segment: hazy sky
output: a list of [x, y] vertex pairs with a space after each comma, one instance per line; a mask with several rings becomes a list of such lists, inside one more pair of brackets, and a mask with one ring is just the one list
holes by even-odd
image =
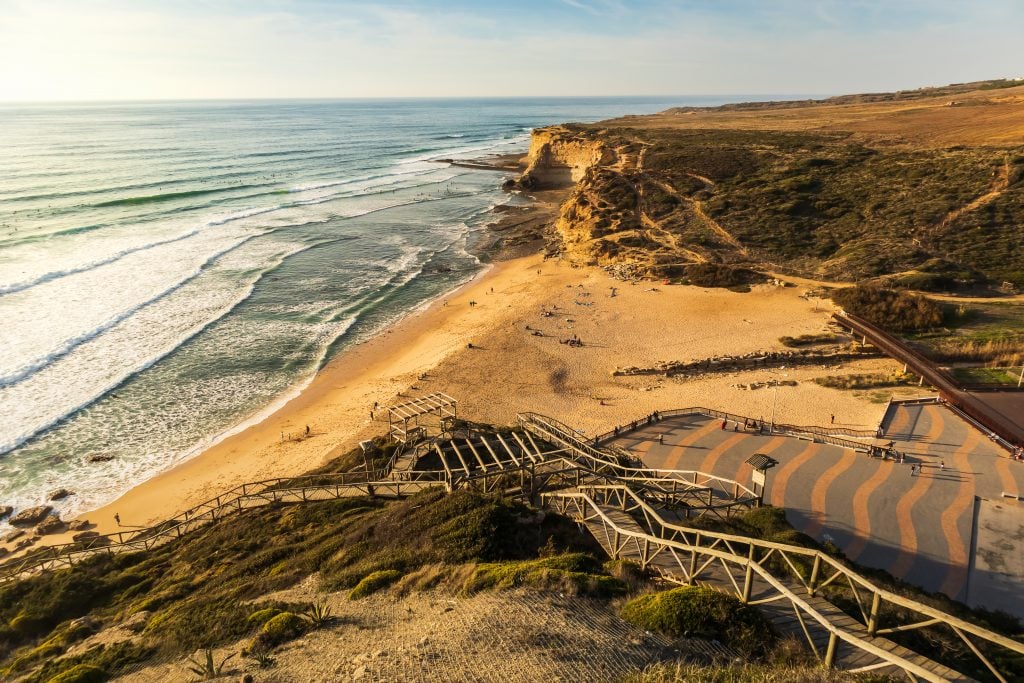
[[904, 88], [1024, 74], [1024, 0], [520, 0], [431, 2], [426, 0], [353, 1], [341, 0], [0, 0], [0, 100], [72, 100], [181, 98], [374, 97], [542, 95], [831, 94]]

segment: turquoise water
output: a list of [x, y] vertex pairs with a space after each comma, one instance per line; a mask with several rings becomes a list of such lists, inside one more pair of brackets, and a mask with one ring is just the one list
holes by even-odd
[[[43, 502], [47, 491], [61, 486], [78, 493], [60, 504], [62, 513], [70, 514], [109, 502], [126, 489], [190, 456], [239, 423], [257, 419], [303, 386], [329, 357], [468, 279], [482, 267], [471, 246], [489, 219], [489, 208], [510, 198], [499, 190], [502, 174], [453, 168], [430, 159], [525, 151], [531, 127], [570, 120], [591, 120], [703, 102], [692, 99], [564, 99], [417, 101], [235, 102], [0, 107], [0, 465], [0, 502], [18, 507]], [[113, 456], [110, 462], [86, 463], [89, 455]]]

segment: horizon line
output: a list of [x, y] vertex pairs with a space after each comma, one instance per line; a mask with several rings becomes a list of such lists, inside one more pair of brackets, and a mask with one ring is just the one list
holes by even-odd
[[15, 105], [128, 104], [254, 102], [292, 102], [389, 101], [514, 100], [533, 99], [537, 100], [548, 99], [580, 100], [591, 99], [652, 99], [756, 97], [794, 99], [825, 98], [836, 96], [835, 93], [729, 93], [725, 94], [703, 93], [684, 94], [656, 94], [634, 95], [609, 94], [591, 95], [487, 95], [483, 96], [463, 95], [441, 96], [323, 96], [270, 97], [154, 98], [110, 99], [29, 100], [0, 100], [0, 106]]

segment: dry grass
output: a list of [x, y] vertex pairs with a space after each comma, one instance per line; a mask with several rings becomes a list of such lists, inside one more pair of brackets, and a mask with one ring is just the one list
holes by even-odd
[[955, 338], [932, 344], [932, 351], [930, 355], [935, 359], [947, 362], [964, 362], [981, 363], [994, 367], [1018, 366], [1024, 363], [1024, 337], [1010, 337], [1002, 339], [976, 340], [967, 339], [963, 340]]
[[686, 663], [659, 665], [647, 668], [642, 672], [619, 679], [621, 683], [847, 683], [859, 682], [863, 683], [896, 680], [887, 676], [866, 674], [860, 675], [814, 666], [768, 665], [742, 664], [731, 666], [713, 666], [709, 667]]
[[[872, 102], [853, 102], [845, 104], [795, 104], [767, 107], [709, 109], [617, 119], [613, 123], [639, 128], [717, 129], [801, 131], [851, 131], [858, 138], [874, 142], [926, 148], [941, 148], [959, 144], [976, 145], [997, 145], [1014, 144], [1024, 137], [1024, 85], [996, 90], [981, 89], [954, 95], [936, 93], [934, 97]], [[948, 106], [950, 101], [958, 102], [958, 106]]]

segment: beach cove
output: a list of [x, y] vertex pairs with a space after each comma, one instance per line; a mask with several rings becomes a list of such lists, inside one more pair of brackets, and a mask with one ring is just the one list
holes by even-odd
[[[113, 515], [119, 514], [123, 530], [155, 523], [242, 483], [301, 474], [357, 446], [358, 441], [386, 433], [386, 406], [439, 390], [460, 400], [460, 414], [468, 419], [504, 424], [514, 421], [517, 412], [529, 410], [551, 415], [591, 434], [659, 409], [701, 405], [768, 419], [774, 407], [776, 419], [806, 424], [828, 424], [831, 415], [851, 428], [874, 429], [885, 407], [850, 392], [824, 388], [809, 380], [816, 376], [884, 371], [894, 365], [886, 359], [860, 360], [836, 369], [805, 367], [679, 380], [648, 376], [612, 377], [617, 367], [783, 348], [777, 337], [820, 332], [830, 313], [828, 305], [801, 297], [804, 288], [761, 285], [746, 293], [647, 283], [624, 284], [596, 268], [576, 268], [535, 255], [498, 263], [465, 286], [329, 362], [302, 393], [262, 421], [226, 439], [193, 458], [137, 486], [110, 505], [83, 514], [101, 534], [119, 530]], [[798, 382], [777, 391], [745, 389], [736, 385], [775, 378]], [[558, 343], [574, 334], [584, 341], [582, 348]], [[64, 541], [61, 536], [49, 536], [47, 543]], [[370, 420], [375, 403], [381, 407]]]

